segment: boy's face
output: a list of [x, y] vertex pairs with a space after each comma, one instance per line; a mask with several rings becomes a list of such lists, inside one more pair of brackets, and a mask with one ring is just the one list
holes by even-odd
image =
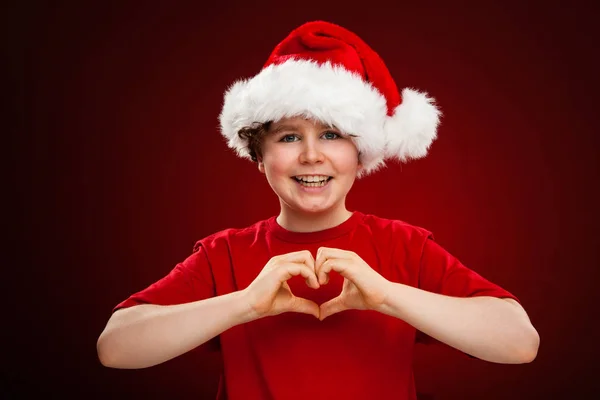
[[[259, 170], [266, 175], [268, 181], [275, 193], [279, 196], [282, 207], [287, 207], [297, 212], [308, 212], [312, 213], [330, 210], [337, 206], [345, 206], [345, 199], [360, 169], [358, 150], [351, 139], [338, 130], [321, 123], [299, 117], [281, 119], [270, 126], [269, 133], [264, 137], [262, 145], [262, 158], [258, 163]], [[298, 181], [317, 181], [312, 183]]]

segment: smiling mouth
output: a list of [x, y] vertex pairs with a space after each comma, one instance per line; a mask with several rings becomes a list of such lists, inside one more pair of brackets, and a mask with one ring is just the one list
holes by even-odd
[[295, 176], [291, 178], [293, 179], [301, 185], [307, 187], [321, 187], [326, 185], [334, 177], [328, 176], [311, 176], [307, 177], [301, 176]]

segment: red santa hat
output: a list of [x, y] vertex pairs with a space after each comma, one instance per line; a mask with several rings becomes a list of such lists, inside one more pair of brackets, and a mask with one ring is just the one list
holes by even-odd
[[275, 48], [260, 72], [254, 77], [237, 81], [226, 91], [220, 119], [221, 131], [230, 146], [241, 157], [250, 158], [246, 140], [239, 137], [238, 132], [242, 128], [287, 117], [300, 116], [315, 119], [334, 126], [344, 133], [353, 135], [352, 139], [359, 150], [363, 169], [360, 175], [366, 175], [382, 167], [387, 159], [397, 159], [403, 161], [424, 157], [436, 135], [441, 113], [434, 105], [434, 100], [426, 94], [410, 88], [404, 88], [401, 95], [382, 58], [355, 34], [340, 26], [322, 21], [305, 23], [293, 31]]

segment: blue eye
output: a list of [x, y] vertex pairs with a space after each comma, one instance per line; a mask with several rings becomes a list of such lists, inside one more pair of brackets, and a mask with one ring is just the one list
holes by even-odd
[[[327, 140], [332, 140], [341, 139], [342, 137], [340, 134], [334, 131], [328, 131], [324, 133], [323, 132], [322, 138], [326, 139]], [[300, 140], [300, 139], [297, 134], [289, 134], [284, 136], [279, 140], [280, 142], [289, 143], [295, 142]]]
[[323, 134], [324, 137], [329, 140], [332, 140], [337, 139], [342, 137], [337, 133], [332, 131], [328, 131]]
[[[286, 135], [281, 138], [280, 141], [283, 142], [292, 142], [296, 141], [297, 137], [298, 136], [294, 135], [290, 134], [291, 135]], [[289, 140], [290, 139], [292, 140]]]

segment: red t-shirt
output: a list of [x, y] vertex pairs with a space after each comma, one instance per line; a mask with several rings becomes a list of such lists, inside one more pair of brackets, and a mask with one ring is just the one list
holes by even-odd
[[[416, 340], [428, 338], [402, 320], [374, 311], [347, 310], [333, 315], [321, 321], [312, 316], [298, 313], [286, 313], [257, 320], [231, 328], [203, 345], [222, 351], [224, 369], [222, 379], [224, 388], [218, 392], [221, 399], [238, 400], [264, 399], [307, 400], [340, 398], [347, 399], [416, 399], [412, 370], [413, 351]], [[290, 232], [278, 225], [274, 217], [243, 229], [230, 229], [216, 233], [196, 243], [193, 253], [162, 279], [117, 305], [115, 309], [146, 303], [168, 305], [190, 302], [225, 294], [247, 288], [272, 256], [308, 249], [315, 257], [318, 248], [322, 246], [353, 251], [387, 280], [450, 296], [462, 297], [487, 296], [519, 299], [463, 265], [434, 241], [430, 231], [401, 222], [355, 212], [347, 221], [336, 227], [322, 231], [309, 233]], [[307, 287], [302, 276], [293, 277], [288, 283], [293, 293], [320, 304], [339, 295], [344, 279], [332, 271], [329, 284], [316, 290]]]

